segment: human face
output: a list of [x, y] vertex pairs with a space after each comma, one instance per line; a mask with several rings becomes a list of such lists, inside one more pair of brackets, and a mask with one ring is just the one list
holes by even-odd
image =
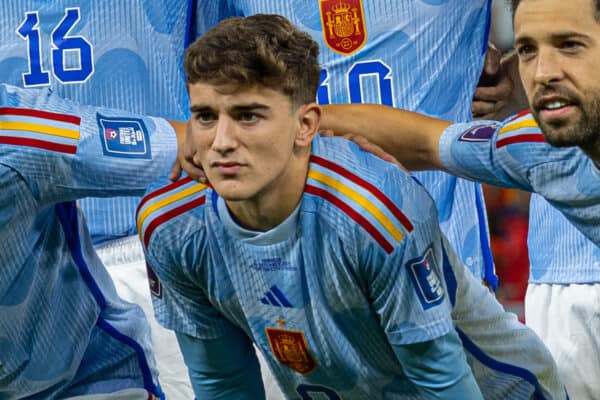
[[519, 67], [522, 81], [534, 116], [549, 143], [556, 146], [579, 146], [584, 149], [597, 146], [600, 142], [600, 69], [597, 64], [600, 59], [600, 24], [595, 18], [595, 0], [523, 0], [517, 8], [514, 16], [515, 44], [519, 57]]
[[[231, 202], [258, 202], [289, 193], [289, 187], [293, 185], [301, 193], [306, 173], [301, 164], [307, 164], [308, 152], [301, 152], [300, 147], [309, 147], [310, 141], [301, 141], [307, 130], [302, 117], [305, 106], [293, 108], [287, 96], [274, 90], [262, 87], [244, 88], [211, 85], [199, 82], [189, 86], [189, 91], [192, 115], [191, 130], [199, 159], [210, 183], [220, 196]], [[306, 153], [304, 159], [299, 158], [299, 153]]]

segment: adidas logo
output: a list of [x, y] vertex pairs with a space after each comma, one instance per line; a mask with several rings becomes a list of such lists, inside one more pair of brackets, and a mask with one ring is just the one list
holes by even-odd
[[293, 306], [290, 302], [275, 284], [265, 294], [260, 300], [262, 304], [271, 305], [277, 307], [293, 308]]

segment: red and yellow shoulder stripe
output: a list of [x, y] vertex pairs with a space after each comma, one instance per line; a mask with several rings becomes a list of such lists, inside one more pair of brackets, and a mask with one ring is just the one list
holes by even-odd
[[394, 250], [396, 244], [400, 242], [406, 233], [410, 233], [413, 229], [413, 225], [400, 209], [382, 192], [373, 185], [338, 164], [312, 154], [305, 191], [310, 194], [321, 197], [341, 210], [358, 224], [389, 254]]
[[138, 233], [143, 244], [147, 246], [153, 232], [162, 224], [173, 218], [205, 203], [206, 199], [205, 191], [209, 186], [193, 181], [190, 177], [186, 177], [153, 192], [144, 197], [137, 208], [136, 215]]
[[0, 144], [5, 144], [36, 148], [69, 154], [75, 154], [80, 137], [80, 117], [71, 115], [24, 108], [0, 107]]
[[545, 142], [545, 139], [540, 129], [529, 110], [526, 110], [516, 115], [503, 126], [498, 133], [498, 139], [496, 143], [496, 148], [500, 148], [510, 144], [528, 142]]

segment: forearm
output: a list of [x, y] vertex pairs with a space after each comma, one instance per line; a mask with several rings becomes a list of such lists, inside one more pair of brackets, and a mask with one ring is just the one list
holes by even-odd
[[437, 339], [427, 342], [401, 346], [393, 346], [394, 352], [402, 364], [405, 374], [418, 389], [421, 397], [428, 400], [455, 399], [461, 398], [475, 400], [483, 398], [479, 388], [467, 363], [463, 348], [456, 332], [452, 331]]
[[226, 400], [226, 399], [257, 400], [264, 399], [265, 395], [258, 361], [250, 342], [241, 332], [238, 336], [211, 340], [202, 340], [178, 333], [177, 338], [187, 367], [194, 392], [197, 399]]
[[451, 123], [412, 112], [374, 104], [351, 104], [339, 105], [332, 105], [322, 106], [321, 128], [325, 130], [332, 130], [337, 136], [351, 133], [359, 135], [378, 145], [395, 157], [406, 167], [413, 170], [436, 169], [443, 169], [439, 156], [438, 146], [439, 138], [445, 129]]

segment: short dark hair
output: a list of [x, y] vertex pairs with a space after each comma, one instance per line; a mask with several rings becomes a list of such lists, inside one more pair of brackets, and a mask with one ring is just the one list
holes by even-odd
[[319, 51], [318, 45], [308, 34], [297, 29], [285, 18], [279, 15], [257, 14], [249, 17], [234, 17], [223, 20], [204, 34], [187, 49], [184, 62], [188, 85], [200, 82], [218, 86], [229, 85], [236, 87], [249, 87], [260, 85], [280, 92], [288, 96], [292, 104], [296, 106], [315, 101], [320, 75], [320, 69], [317, 59]]
[[[509, 0], [511, 7], [513, 19], [514, 19], [515, 14], [516, 10], [521, 2], [521, 0]], [[594, 0], [596, 8], [595, 17], [598, 22], [600, 22], [600, 0]]]

